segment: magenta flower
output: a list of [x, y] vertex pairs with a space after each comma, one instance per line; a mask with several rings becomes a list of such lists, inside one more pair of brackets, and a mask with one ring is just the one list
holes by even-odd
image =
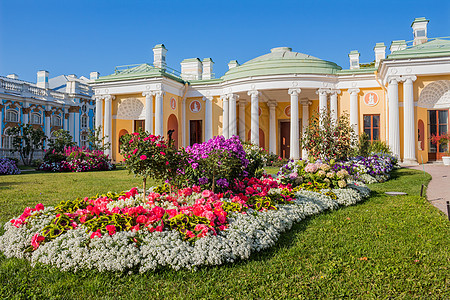
[[142, 160], [146, 160], [147, 158], [147, 156], [145, 155], [141, 155], [140, 158]]

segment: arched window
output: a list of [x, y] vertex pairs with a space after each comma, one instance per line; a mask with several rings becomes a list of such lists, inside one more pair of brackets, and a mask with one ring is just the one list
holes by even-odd
[[19, 115], [17, 111], [13, 109], [8, 109], [6, 112], [5, 121], [8, 122], [19, 122]]
[[87, 133], [82, 133], [80, 137], [80, 141], [81, 147], [88, 147], [88, 137]]
[[61, 126], [62, 123], [61, 118], [62, 117], [58, 116], [54, 115], [52, 118], [51, 125], [54, 126]]
[[2, 136], [3, 143], [2, 147], [6, 149], [10, 149], [12, 148], [12, 144], [13, 136], [8, 135], [7, 132], [8, 128], [7, 127], [4, 131], [3, 138]]
[[38, 113], [33, 113], [32, 112], [31, 117], [30, 123], [33, 124], [41, 124], [42, 122], [42, 118], [40, 114]]
[[88, 126], [88, 117], [85, 115], [84, 114], [81, 118], [81, 127], [83, 128], [87, 128]]

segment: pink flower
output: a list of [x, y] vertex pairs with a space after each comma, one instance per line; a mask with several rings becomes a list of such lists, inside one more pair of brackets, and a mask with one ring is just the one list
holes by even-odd
[[31, 244], [33, 246], [33, 250], [36, 250], [39, 246], [41, 242], [45, 240], [45, 237], [42, 236], [38, 233], [37, 233], [32, 237]]
[[137, 149], [138, 148], [134, 149], [132, 153], [134, 154], [132, 155], [137, 154], [135, 153], [139, 150]]
[[43, 210], [44, 209], [44, 205], [42, 203], [38, 203], [40, 204], [37, 204], [34, 210], [37, 211]]
[[145, 155], [141, 155], [140, 158], [142, 160], [146, 160], [147, 158], [147, 156]]
[[169, 162], [167, 160], [165, 164], [168, 165], [169, 165]]
[[208, 190], [204, 190], [202, 193], [202, 197], [207, 198], [208, 198], [213, 194], [212, 192]]
[[165, 210], [163, 208], [156, 206], [152, 209], [152, 211], [155, 215], [158, 218], [156, 219], [161, 219], [164, 215], [165, 214]]
[[136, 220], [137, 224], [138, 223], [144, 224], [147, 223], [148, 219], [145, 215], [139, 215], [137, 219]]
[[114, 235], [116, 232], [116, 227], [113, 225], [108, 225], [105, 227], [109, 234], [110, 235]]
[[92, 240], [94, 237], [98, 237], [101, 238], [102, 236], [100, 232], [100, 229], [98, 229], [98, 230], [92, 233], [90, 237]]
[[160, 154], [164, 156], [165, 154], [166, 156], [165, 152], [160, 152]]
[[140, 134], [138, 132], [134, 132], [133, 135], [138, 136]]

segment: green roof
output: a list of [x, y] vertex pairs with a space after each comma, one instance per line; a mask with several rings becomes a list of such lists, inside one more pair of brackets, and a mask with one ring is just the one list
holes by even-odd
[[272, 48], [270, 53], [260, 56], [241, 65], [233, 68], [226, 72], [224, 76], [220, 77], [224, 80], [230, 80], [255, 76], [273, 75], [294, 74], [334, 74], [342, 68], [335, 63], [319, 59], [312, 56], [296, 52], [292, 52], [292, 49], [287, 47]]
[[432, 40], [425, 43], [407, 48], [403, 50], [396, 51], [391, 54], [387, 56], [387, 59], [395, 59], [416, 58], [439, 57], [446, 56], [450, 56], [450, 40], [438, 39], [439, 38]]
[[164, 76], [175, 80], [184, 83], [184, 81], [174, 72], [170, 73], [170, 69], [163, 69], [155, 67], [145, 63], [145, 64], [134, 65], [124, 66], [117, 67], [115, 73], [110, 75], [100, 77], [94, 81], [97, 82], [102, 82], [124, 80], [145, 78], [160, 77]]
[[349, 69], [341, 70], [337, 72], [337, 75], [343, 75], [354, 74], [369, 73], [373, 73], [379, 68], [375, 67], [362, 67], [358, 69]]

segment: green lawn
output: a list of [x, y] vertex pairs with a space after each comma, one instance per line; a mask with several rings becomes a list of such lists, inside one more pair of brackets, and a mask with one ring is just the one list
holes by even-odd
[[[277, 245], [269, 250], [254, 254], [250, 260], [217, 267], [202, 268], [196, 272], [187, 270], [175, 271], [166, 269], [144, 274], [99, 273], [95, 271], [84, 271], [76, 273], [65, 273], [47, 266], [30, 267], [28, 262], [17, 259], [7, 259], [0, 253], [0, 298], [40, 298], [83, 299], [96, 298], [125, 299], [210, 299], [223, 298], [227, 299], [334, 298], [397, 298], [450, 299], [450, 224], [444, 215], [419, 196], [421, 182], [427, 183], [430, 177], [414, 170], [402, 169], [394, 172], [392, 180], [382, 184], [372, 185], [373, 193], [371, 198], [357, 205], [326, 213], [307, 219], [295, 225], [291, 231], [282, 235]], [[31, 205], [41, 201], [45, 204], [53, 204], [62, 199], [93, 194], [97, 191], [120, 190], [134, 185], [138, 182], [124, 171], [120, 171], [79, 174], [28, 174], [0, 177], [2, 192], [0, 218], [2, 222], [20, 213], [24, 206]], [[384, 195], [384, 191], [405, 191], [409, 195], [392, 197]]]

